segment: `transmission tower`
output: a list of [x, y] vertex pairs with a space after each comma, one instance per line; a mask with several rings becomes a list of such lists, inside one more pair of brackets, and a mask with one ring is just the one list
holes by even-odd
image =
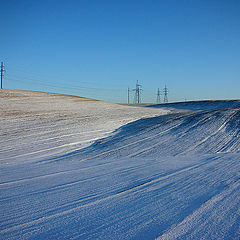
[[3, 62], [1, 62], [1, 89], [3, 89], [3, 72], [5, 71], [4, 68]]
[[157, 98], [156, 102], [157, 104], [161, 103], [161, 97], [160, 99], [161, 92], [160, 94], [160, 89], [158, 88], [157, 94]]
[[136, 104], [140, 104], [141, 102], [141, 91], [142, 91], [141, 87], [142, 87], [138, 82], [138, 81], [137, 79], [136, 87], [137, 88], [132, 90], [135, 91], [134, 103]]
[[166, 84], [164, 90], [163, 88], [164, 96], [164, 103], [168, 103], [168, 90], [166, 86]]

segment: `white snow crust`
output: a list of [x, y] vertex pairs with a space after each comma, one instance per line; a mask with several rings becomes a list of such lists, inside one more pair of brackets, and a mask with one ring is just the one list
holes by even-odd
[[118, 105], [84, 98], [57, 94], [12, 90], [0, 90], [0, 103], [1, 122], [0, 131], [0, 205], [1, 209], [0, 228], [0, 239], [240, 239], [240, 101], [217, 101], [180, 103], [163, 106], [139, 107]]

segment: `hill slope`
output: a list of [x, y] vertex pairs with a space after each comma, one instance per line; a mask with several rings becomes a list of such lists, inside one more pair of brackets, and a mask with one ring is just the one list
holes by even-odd
[[0, 162], [12, 163], [30, 161], [44, 157], [55, 156], [88, 146], [98, 139], [108, 136], [117, 128], [127, 123], [143, 117], [148, 117], [166, 113], [169, 111], [156, 109], [147, 109], [135, 107], [122, 106], [101, 101], [73, 96], [60, 94], [14, 90], [0, 90], [0, 109], [1, 113], [0, 138], [1, 153]]
[[160, 156], [171, 156], [215, 153], [234, 152], [240, 151], [240, 108], [235, 109], [221, 109], [217, 110], [170, 114], [152, 118], [142, 119], [128, 124], [119, 129], [116, 134], [107, 138], [98, 141], [92, 146], [86, 149], [70, 154], [70, 157], [77, 155], [81, 156], [81, 154], [95, 157], [99, 155], [102, 157], [106, 156], [117, 157], [146, 157], [157, 158]]
[[[26, 146], [22, 150], [27, 151], [27, 143], [31, 146], [35, 145], [35, 151], [41, 147], [39, 135], [49, 147], [49, 130], [54, 122], [55, 135], [59, 132], [59, 138], [66, 129], [82, 131], [86, 131], [98, 140], [89, 146], [90, 140], [86, 148], [80, 147], [71, 151], [63, 147], [62, 152], [45, 155], [40, 151], [33, 159], [18, 155], [17, 149], [21, 149], [22, 144], [12, 146], [15, 158], [8, 157], [7, 151], [3, 152], [5, 157], [1, 164], [0, 201], [2, 209], [0, 232], [2, 239], [157, 239], [239, 239], [240, 233], [240, 174], [240, 110], [235, 104], [216, 106], [207, 111], [179, 111], [159, 116], [151, 117], [158, 113], [168, 113], [156, 108], [134, 108], [99, 102], [83, 104], [65, 99], [61, 101], [63, 108], [68, 104], [64, 115], [56, 99], [56, 113], [47, 115], [41, 122], [44, 127], [37, 130], [36, 120], [32, 120], [36, 129], [31, 127], [32, 114], [20, 118], [4, 115], [6, 127], [21, 121], [19, 125], [24, 132], [30, 128], [31, 134], [27, 134]], [[18, 131], [9, 132], [2, 136], [9, 138], [11, 143], [17, 143], [12, 140]], [[78, 120], [80, 115], [89, 116], [88, 121]], [[100, 140], [99, 129], [103, 130], [106, 137]], [[111, 134], [105, 130], [120, 127]], [[66, 140], [72, 142], [71, 135], [66, 134]], [[45, 102], [42, 106], [46, 107], [47, 103], [40, 96], [39, 100]], [[148, 117], [132, 122], [141, 116]], [[82, 135], [80, 134], [75, 138], [81, 140]], [[40, 135], [43, 128], [44, 136]]]
[[186, 110], [191, 111], [204, 110], [213, 110], [231, 108], [239, 108], [240, 106], [240, 100], [207, 100], [203, 101], [190, 101], [184, 102], [168, 103], [149, 105], [147, 107], [155, 108], [159, 108], [164, 109], [164, 108], [176, 110]]

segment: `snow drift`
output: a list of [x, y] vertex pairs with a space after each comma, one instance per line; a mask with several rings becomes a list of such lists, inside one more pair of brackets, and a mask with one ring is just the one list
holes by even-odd
[[[191, 111], [181, 111], [171, 105], [171, 115], [168, 109], [162, 110], [158, 108], [136, 108], [98, 102], [87, 101], [83, 104], [76, 100], [76, 102], [62, 96], [61, 103], [68, 103], [68, 108], [60, 121], [54, 121], [53, 118], [39, 120], [37, 113], [32, 114], [34, 126], [28, 125], [31, 121], [21, 113], [26, 107], [20, 107], [14, 98], [9, 99], [4, 103], [11, 103], [20, 116], [7, 116], [7, 108], [4, 116], [7, 132], [1, 134], [2, 146], [9, 147], [4, 139], [12, 143], [10, 155], [6, 149], [2, 149], [1, 178], [0, 189], [1, 219], [0, 232], [3, 239], [202, 239], [240, 239], [240, 214], [239, 210], [240, 198], [240, 110], [237, 101], [229, 101], [222, 104], [211, 102], [211, 110]], [[60, 152], [42, 152], [42, 140], [46, 149], [52, 143], [48, 131], [55, 140], [65, 134], [64, 141], [79, 141], [86, 135], [97, 139], [84, 145], [78, 145], [70, 149], [63, 145]], [[24, 143], [20, 156], [21, 144], [14, 140], [18, 132], [18, 120], [20, 129], [26, 131], [27, 138], [17, 135]], [[51, 100], [56, 104], [55, 120], [63, 112], [58, 108], [59, 98]], [[51, 105], [45, 103], [39, 106], [41, 113], [45, 114], [46, 108], [51, 111]], [[35, 155], [21, 155], [29, 152], [27, 145], [34, 147]], [[77, 118], [84, 112], [84, 122]], [[71, 138], [76, 129], [80, 134]], [[16, 126], [15, 131], [9, 131], [12, 126]], [[103, 135], [99, 135], [97, 130], [102, 130]], [[39, 96], [37, 101], [45, 101]], [[194, 103], [203, 107], [203, 103]], [[53, 123], [54, 131], [50, 128]]]

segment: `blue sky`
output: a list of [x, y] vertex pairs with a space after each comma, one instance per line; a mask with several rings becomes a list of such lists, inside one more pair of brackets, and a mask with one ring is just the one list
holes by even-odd
[[134, 89], [137, 78], [143, 89], [142, 98], [144, 102], [152, 102], [156, 101], [157, 88], [163, 89], [166, 83], [169, 90], [169, 101], [176, 101], [206, 99], [223, 99], [240, 98], [240, 0], [197, 0], [193, 1], [169, 0], [127, 0], [98, 0], [38, 1], [0, 0], [1, 10], [0, 60], [4, 62], [6, 70], [4, 81], [4, 88], [35, 90], [65, 93], [105, 100], [115, 102], [127, 102], [127, 87]]

